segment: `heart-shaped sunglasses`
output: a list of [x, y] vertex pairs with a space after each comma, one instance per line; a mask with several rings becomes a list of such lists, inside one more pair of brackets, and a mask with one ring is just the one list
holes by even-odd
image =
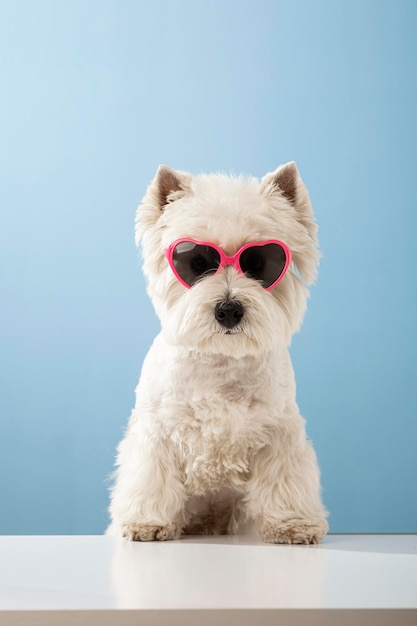
[[228, 256], [217, 246], [210, 242], [201, 242], [188, 238], [175, 240], [165, 251], [166, 257], [174, 274], [181, 284], [189, 289], [202, 278], [216, 273], [226, 266], [231, 265], [239, 272], [262, 283], [263, 288], [270, 290], [282, 280], [291, 262], [291, 251], [285, 243], [277, 240], [270, 240], [259, 242], [248, 243], [243, 246], [232, 256]]

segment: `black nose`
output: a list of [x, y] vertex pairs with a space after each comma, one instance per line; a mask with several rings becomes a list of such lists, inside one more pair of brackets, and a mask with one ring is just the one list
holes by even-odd
[[244, 310], [242, 304], [238, 301], [225, 301], [217, 304], [215, 308], [215, 317], [218, 322], [227, 328], [232, 328], [238, 324], [242, 319], [244, 314]]

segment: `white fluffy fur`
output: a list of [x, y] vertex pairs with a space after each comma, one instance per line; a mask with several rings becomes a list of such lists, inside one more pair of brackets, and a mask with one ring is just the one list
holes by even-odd
[[[171, 539], [183, 533], [234, 533], [245, 519], [255, 520], [264, 541], [282, 543], [315, 543], [325, 536], [328, 526], [320, 495], [319, 471], [313, 447], [306, 437], [304, 423], [297, 406], [295, 381], [288, 350], [292, 334], [299, 329], [305, 311], [308, 292], [305, 286], [314, 280], [319, 259], [315, 225], [309, 196], [293, 162], [262, 178], [233, 178], [222, 175], [191, 175], [161, 167], [137, 211], [137, 243], [141, 242], [149, 293], [163, 327], [145, 359], [128, 428], [118, 450], [117, 467], [110, 509], [112, 523], [108, 531], [133, 540]], [[215, 243], [230, 255], [247, 242], [280, 238], [293, 252], [293, 263], [282, 281], [271, 291], [264, 290], [260, 284], [229, 267], [186, 290], [174, 276], [163, 253], [170, 243], [182, 236]], [[214, 319], [214, 306], [228, 297], [240, 301], [246, 312], [241, 322], [229, 333]]]

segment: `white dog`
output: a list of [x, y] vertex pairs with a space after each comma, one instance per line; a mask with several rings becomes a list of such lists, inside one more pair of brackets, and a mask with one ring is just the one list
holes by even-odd
[[262, 179], [208, 175], [193, 176], [161, 165], [137, 212], [136, 241], [142, 243], [147, 288], [163, 327], [146, 357], [136, 394], [136, 403], [124, 438], [119, 447], [110, 511], [112, 522], [108, 532], [139, 541], [175, 539], [182, 534], [235, 533], [244, 520], [254, 520], [265, 542], [284, 543], [317, 543], [327, 532], [326, 512], [321, 502], [319, 471], [313, 447], [306, 437], [304, 423], [297, 406], [295, 381], [288, 350], [292, 334], [299, 329], [305, 311], [308, 292], [305, 286], [315, 279], [319, 256], [315, 224], [309, 196], [294, 163], [288, 163]]

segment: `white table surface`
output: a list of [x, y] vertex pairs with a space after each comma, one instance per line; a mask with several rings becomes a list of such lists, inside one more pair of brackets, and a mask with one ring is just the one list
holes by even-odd
[[417, 626], [417, 535], [328, 535], [322, 544], [313, 546], [288, 546], [264, 544], [254, 537], [185, 537], [177, 541], [140, 543], [129, 543], [108, 536], [0, 536], [0, 624], [9, 626], [78, 624], [156, 625], [287, 624], [354, 624], [410, 624]]

